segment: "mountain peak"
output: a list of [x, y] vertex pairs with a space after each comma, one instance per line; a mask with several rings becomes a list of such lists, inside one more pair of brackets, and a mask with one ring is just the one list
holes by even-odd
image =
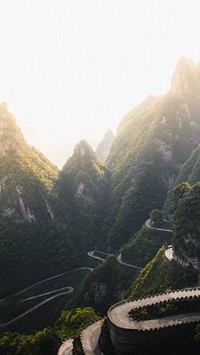
[[114, 139], [114, 134], [111, 129], [108, 129], [105, 134], [103, 138], [98, 145], [96, 151], [96, 153], [99, 159], [103, 162], [106, 160], [109, 154], [111, 147], [112, 144]]
[[77, 154], [82, 157], [86, 155], [94, 153], [92, 150], [92, 149], [88, 142], [84, 140], [82, 140], [75, 146], [74, 153]]
[[17, 126], [15, 118], [12, 115], [7, 109], [7, 104], [3, 101], [0, 105], [0, 155], [4, 155], [11, 151], [15, 151], [20, 147], [24, 146], [26, 143], [24, 139], [23, 135], [19, 127]]
[[170, 92], [172, 95], [181, 99], [187, 99], [192, 96], [195, 95], [200, 95], [200, 74], [199, 65], [195, 66], [191, 58], [181, 58], [180, 59], [177, 64], [174, 74], [172, 78], [171, 88]]

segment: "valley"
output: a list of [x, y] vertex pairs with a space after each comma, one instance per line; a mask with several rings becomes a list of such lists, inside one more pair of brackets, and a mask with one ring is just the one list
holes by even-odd
[[[44, 346], [43, 354], [57, 354], [61, 344], [68, 338], [73, 339], [73, 354], [101, 352], [105, 354], [148, 354], [148, 342], [164, 353], [169, 344], [169, 354], [173, 354], [173, 347], [183, 352], [191, 346], [195, 355], [200, 336], [199, 326], [200, 248], [200, 149], [200, 67], [188, 59], [180, 58], [173, 76], [170, 90], [162, 96], [150, 96], [125, 116], [120, 123], [115, 138], [112, 132], [107, 132], [96, 153], [84, 139], [76, 145], [73, 154], [60, 170], [36, 149], [29, 146], [5, 102], [0, 105], [0, 312], [0, 353], [7, 354], [9, 348], [10, 354], [40, 355], [40, 349]], [[127, 315], [134, 308], [132, 313], [145, 319], [132, 320]], [[155, 313], [154, 319], [147, 319], [151, 312]], [[71, 349], [72, 340], [65, 346]], [[23, 349], [31, 347], [30, 354]], [[167, 343], [172, 336], [172, 345]], [[183, 303], [175, 303], [183, 298]], [[129, 345], [128, 334], [132, 340]], [[159, 318], [157, 314], [166, 315]], [[185, 337], [185, 328], [188, 332]]]

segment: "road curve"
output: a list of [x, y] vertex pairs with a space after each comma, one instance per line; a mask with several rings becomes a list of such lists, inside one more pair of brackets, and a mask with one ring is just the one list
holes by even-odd
[[16, 293], [10, 295], [1, 300], [0, 301], [1, 302], [5, 301], [7, 297], [15, 296], [19, 295], [28, 290], [29, 290], [35, 286], [46, 282], [63, 276], [67, 274], [81, 270], [88, 270], [93, 271], [93, 268], [89, 267], [81, 267], [73, 269], [60, 274], [58, 274], [52, 277], [44, 279], [29, 286], [21, 290]]
[[98, 339], [101, 331], [101, 327], [102, 325], [101, 321], [97, 321], [86, 328], [82, 331], [81, 336], [81, 340], [83, 348], [85, 355], [100, 355], [101, 353], [101, 352], [98, 346]]
[[69, 339], [68, 339], [64, 342], [63, 343], [60, 347], [58, 353], [58, 355], [72, 355], [73, 343], [73, 339], [71, 338]]
[[[114, 254], [110, 254], [97, 250], [96, 251], [92, 250], [87, 253], [87, 255], [95, 259], [99, 260], [103, 262], [105, 262], [106, 258], [102, 258], [98, 256], [95, 256], [94, 253], [97, 252], [100, 254], [108, 256], [114, 256]], [[116, 258], [119, 264], [120, 263], [121, 265], [125, 265], [125, 266], [137, 269], [143, 269], [139, 266], [135, 265], [126, 263], [127, 262], [123, 262], [121, 258], [122, 258], [121, 253], [116, 257]]]
[[161, 302], [166, 301], [172, 298], [175, 299], [183, 297], [183, 298], [196, 296], [200, 296], [200, 289], [195, 290], [187, 291], [178, 291], [147, 298], [137, 300], [129, 302], [123, 302], [114, 305], [109, 309], [108, 313], [108, 317], [112, 324], [120, 328], [132, 330], [149, 330], [166, 327], [167, 326], [176, 325], [189, 322], [200, 321], [200, 313], [193, 313], [181, 314], [173, 316], [157, 319], [142, 321], [134, 321], [130, 319], [128, 315], [129, 311], [133, 308], [137, 308]]
[[120, 264], [133, 268], [137, 269], [141, 269], [143, 268], [135, 265], [129, 264], [125, 262], [122, 261], [121, 256], [122, 258], [121, 253], [117, 256], [117, 260]]
[[24, 302], [38, 298], [40, 298], [44, 296], [49, 295], [54, 293], [54, 294], [61, 291], [65, 291], [65, 290], [69, 289], [69, 286], [64, 286], [66, 287], [62, 287], [62, 288], [51, 291], [41, 294], [29, 297], [22, 300], [20, 301], [23, 302]]
[[165, 255], [168, 260], [171, 261], [172, 261], [173, 257], [173, 252], [174, 254], [173, 249], [173, 248], [174, 247], [170, 246], [165, 250]]
[[145, 223], [145, 226], [150, 229], [153, 230], [161, 231], [170, 233], [174, 232], [170, 229], [158, 228], [154, 227], [151, 225], [152, 221], [151, 219], [147, 219]]
[[[41, 306], [57, 297], [71, 293], [74, 291], [74, 288], [70, 286], [66, 286], [68, 287], [64, 287], [62, 292], [59, 293], [44, 300], [20, 315], [7, 322], [3, 323], [0, 324], [0, 327], [3, 327], [9, 325], [13, 323], [19, 319], [22, 318], [33, 311]], [[88, 270], [93, 271], [93, 268], [87, 267], [81, 267], [79, 268], [73, 269], [61, 274], [56, 275], [52, 277], [45, 279], [33, 284], [26, 288], [21, 290], [13, 295], [17, 295], [21, 294], [26, 291], [34, 287], [35, 286], [43, 283], [53, 279], [58, 278], [67, 274], [70, 273], [81, 270]], [[44, 296], [45, 294], [41, 294], [43, 295], [37, 295], [30, 298], [29, 299], [33, 299], [35, 298]], [[48, 292], [45, 295], [53, 293], [62, 289], [52, 291]], [[67, 289], [65, 292], [64, 289], [67, 288]], [[27, 299], [25, 299], [23, 300], [29, 300]], [[6, 298], [3, 299], [6, 300]]]
[[[101, 261], [101, 262], [105, 262], [105, 259], [94, 255], [95, 251], [93, 249], [92, 251], [88, 251], [87, 254], [88, 256]], [[98, 251], [99, 253], [104, 254], [102, 252]], [[108, 254], [106, 255], [110, 255], [112, 254]]]
[[32, 307], [28, 310], [20, 315], [7, 322], [3, 323], [0, 324], [0, 327], [4, 327], [13, 323], [19, 319], [22, 318], [36, 309], [48, 302], [60, 296], [68, 294], [73, 292], [74, 290], [74, 288], [72, 287], [68, 287], [68, 290], [55, 295], [48, 298], [39, 303], [33, 307]]

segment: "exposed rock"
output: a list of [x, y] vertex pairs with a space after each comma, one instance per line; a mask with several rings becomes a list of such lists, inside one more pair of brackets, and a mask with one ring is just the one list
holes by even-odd
[[90, 287], [89, 291], [85, 294], [85, 299], [86, 301], [96, 305], [97, 306], [102, 305], [106, 302], [107, 294], [107, 285], [103, 283], [99, 282], [93, 282], [90, 286]]
[[3, 217], [9, 218], [13, 216], [15, 212], [16, 211], [12, 208], [5, 208], [2, 214]]
[[195, 94], [200, 94], [200, 83], [199, 70], [197, 65], [196, 67], [191, 59], [189, 59], [181, 58], [178, 63], [174, 74], [172, 80], [171, 88], [170, 93], [174, 96], [181, 99], [186, 100], [190, 97]]
[[8, 112], [6, 103], [1, 103], [0, 108], [0, 155], [1, 155], [5, 156], [8, 152], [12, 151], [16, 151], [19, 147], [24, 145], [25, 141], [22, 134], [20, 129], [17, 127], [15, 118]]
[[19, 187], [16, 189], [17, 191], [19, 203], [20, 208], [23, 220], [29, 223], [31, 223], [35, 222], [35, 216], [32, 214], [31, 213], [29, 208], [27, 204], [25, 203], [24, 202], [21, 196], [21, 193], [22, 189], [23, 188]]
[[0, 182], [0, 197], [3, 192], [5, 188], [5, 183], [7, 179], [7, 176], [6, 176], [2, 178]]
[[76, 198], [78, 196], [83, 196], [84, 184], [82, 183], [81, 182], [77, 188], [76, 195], [75, 193]]
[[173, 253], [173, 259], [182, 266], [186, 268], [188, 267], [193, 268], [196, 270], [200, 270], [200, 261], [198, 257], [188, 257], [188, 256], [180, 247], [177, 254], [177, 251], [175, 255], [175, 253]]
[[114, 139], [114, 134], [110, 128], [105, 134], [103, 140], [101, 140], [97, 147], [96, 152], [97, 155], [99, 159], [103, 162], [106, 160], [110, 152], [111, 147]]
[[170, 161], [172, 158], [172, 152], [169, 145], [168, 145], [164, 142], [158, 139], [155, 139], [155, 142], [157, 146], [159, 151], [161, 152], [163, 156], [163, 160], [166, 162]]
[[54, 220], [54, 213], [51, 207], [47, 201], [48, 200], [44, 199], [45, 204], [47, 209], [47, 211], [51, 220]]

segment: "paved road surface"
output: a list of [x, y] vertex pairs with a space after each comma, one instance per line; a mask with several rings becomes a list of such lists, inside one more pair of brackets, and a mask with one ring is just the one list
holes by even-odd
[[[94, 253], [97, 252], [100, 254], [107, 256], [114, 256], [114, 254], [110, 254], [103, 252], [96, 250], [98, 251], [96, 251], [92, 250], [94, 251], [90, 251], [86, 254], [91, 257], [99, 260], [103, 262], [105, 262], [106, 259], [104, 258], [98, 257], [100, 256], [95, 256]], [[120, 253], [117, 257], [117, 259], [118, 263], [119, 263], [128, 267], [139, 269], [143, 269], [142, 268], [136, 265], [130, 264], [122, 261], [121, 257], [122, 257]]]
[[128, 313], [132, 308], [136, 307], [136, 308], [152, 304], [173, 298], [188, 297], [198, 295], [196, 296], [200, 296], [200, 289], [196, 290], [188, 291], [178, 291], [143, 299], [130, 302], [126, 302], [115, 306], [111, 308], [108, 314], [111, 321], [117, 326], [126, 329], [133, 329], [137, 330], [141, 329], [145, 330], [149, 329], [162, 327], [170, 325], [174, 325], [182, 323], [196, 320], [200, 320], [200, 314], [194, 313], [182, 314], [163, 318], [151, 320], [143, 321], [133, 321], [128, 317]]
[[58, 354], [59, 355], [72, 355], [73, 343], [73, 339], [71, 338], [69, 339], [68, 339], [63, 343], [59, 349]]
[[51, 291], [41, 294], [40, 294], [26, 298], [20, 301], [23, 302], [24, 302], [38, 298], [51, 294], [56, 293], [62, 291], [64, 291], [70, 288], [70, 286], [65, 286], [65, 287]]
[[13, 323], [19, 319], [24, 317], [25, 316], [38, 308], [48, 302], [60, 296], [68, 294], [73, 292], [74, 290], [74, 288], [72, 287], [68, 287], [68, 290], [55, 295], [48, 298], [44, 300], [38, 304], [28, 310], [20, 315], [7, 322], [3, 323], [0, 324], [0, 327], [3, 327], [9, 325]]
[[99, 321], [94, 323], [82, 331], [81, 335], [81, 339], [83, 347], [84, 353], [87, 355], [100, 355], [101, 353], [100, 349], [98, 347], [98, 340], [101, 330], [101, 321]]
[[[95, 251], [91, 251], [87, 252], [87, 255], [93, 258], [102, 261], [100, 262], [105, 262], [105, 258], [102, 258], [98, 256], [94, 255]], [[98, 251], [98, 253], [102, 253], [100, 252]], [[109, 255], [108, 253], [107, 255]]]
[[172, 233], [172, 230], [170, 229], [158, 228], [154, 227], [151, 225], [152, 221], [153, 220], [150, 219], [146, 220], [145, 225], [147, 228], [154, 230], [166, 232]]
[[121, 264], [129, 267], [138, 269], [142, 269], [143, 268], [132, 264], [128, 264], [128, 263], [122, 261], [121, 257], [121, 253], [120, 253], [117, 258], [117, 261]]
[[173, 249], [171, 245], [169, 248], [165, 250], [165, 254], [166, 258], [170, 261], [172, 261], [173, 257]]

